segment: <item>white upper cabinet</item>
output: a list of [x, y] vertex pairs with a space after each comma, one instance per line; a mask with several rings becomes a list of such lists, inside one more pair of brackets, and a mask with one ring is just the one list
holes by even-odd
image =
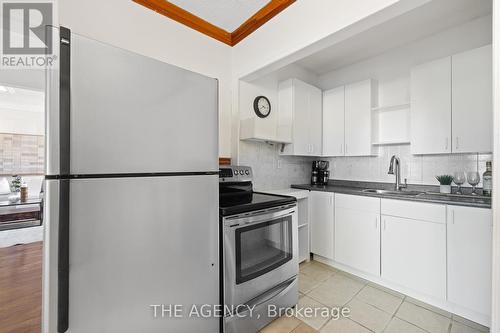
[[376, 154], [376, 149], [372, 144], [372, 107], [376, 106], [377, 102], [377, 92], [375, 80], [367, 80], [351, 84], [345, 86], [345, 156], [368, 156]]
[[451, 56], [441, 59], [420, 65], [411, 70], [411, 150], [413, 154], [438, 154], [451, 152]]
[[412, 69], [411, 74], [411, 148], [413, 154], [470, 153], [484, 152], [492, 152], [492, 122], [493, 118], [492, 105], [492, 52], [491, 45], [482, 47], [420, 65]]
[[288, 155], [320, 156], [322, 151], [322, 94], [321, 90], [311, 85], [296, 79], [290, 79], [279, 84], [279, 107], [278, 138], [286, 138], [288, 132], [291, 137], [291, 144], [286, 145], [282, 154]]
[[377, 86], [375, 80], [365, 80], [323, 92], [323, 156], [370, 156], [376, 154], [377, 148], [372, 146], [372, 107], [376, 105], [377, 95]]
[[492, 123], [493, 119], [492, 96], [492, 49], [491, 44], [483, 47], [475, 49], [452, 56], [452, 118], [453, 152], [458, 153], [492, 152]]
[[453, 206], [448, 206], [447, 238], [448, 252], [448, 301], [489, 317], [491, 312], [492, 239], [492, 213], [491, 209], [474, 208]]
[[323, 94], [323, 156], [344, 156], [345, 152], [345, 140], [344, 136], [345, 132], [344, 122], [345, 118], [345, 103], [344, 94], [345, 88], [343, 86], [326, 91]]

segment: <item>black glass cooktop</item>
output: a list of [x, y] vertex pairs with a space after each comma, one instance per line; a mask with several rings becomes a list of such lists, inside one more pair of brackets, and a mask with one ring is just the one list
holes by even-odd
[[241, 192], [225, 193], [221, 193], [219, 204], [221, 216], [226, 216], [273, 207], [279, 206], [296, 202], [296, 199], [293, 197], [260, 193], [258, 192], [245, 192]]

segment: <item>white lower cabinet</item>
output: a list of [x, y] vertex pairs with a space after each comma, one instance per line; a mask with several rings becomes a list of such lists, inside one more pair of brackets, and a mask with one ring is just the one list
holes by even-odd
[[380, 274], [380, 199], [376, 198], [339, 194], [335, 194], [335, 261], [367, 273], [379, 276]]
[[453, 303], [482, 314], [489, 316], [491, 312], [491, 303], [492, 245], [492, 213], [491, 209], [449, 206], [447, 230], [448, 240], [448, 300]]
[[446, 206], [433, 204], [411, 202], [407, 201], [382, 199], [381, 204], [382, 221], [381, 246], [382, 278], [415, 291], [444, 300], [446, 296]]
[[388, 199], [333, 193], [312, 191], [310, 196], [311, 252], [332, 260], [333, 264], [343, 269], [391, 288], [407, 290], [412, 296], [426, 301], [435, 300], [434, 306], [442, 307], [445, 303], [444, 309], [485, 325], [489, 323], [491, 311], [492, 237], [492, 213], [490, 209]]
[[382, 216], [382, 249], [381, 253], [382, 271], [382, 278], [422, 293], [442, 299], [446, 298], [446, 225], [432, 222], [387, 216]]
[[334, 259], [334, 193], [313, 191], [309, 195], [310, 209], [310, 241], [311, 253], [330, 259]]

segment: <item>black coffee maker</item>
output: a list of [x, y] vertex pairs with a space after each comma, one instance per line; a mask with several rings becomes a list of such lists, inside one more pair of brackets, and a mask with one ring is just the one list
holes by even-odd
[[317, 160], [312, 162], [312, 166], [311, 183], [313, 185], [326, 185], [328, 184], [329, 176], [330, 176], [329, 171], [329, 162], [327, 161]]

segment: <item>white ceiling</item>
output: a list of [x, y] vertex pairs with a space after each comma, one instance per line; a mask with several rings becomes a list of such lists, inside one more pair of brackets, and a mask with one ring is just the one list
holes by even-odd
[[228, 32], [232, 32], [238, 28], [243, 23], [267, 4], [271, 0], [170, 0], [168, 1], [216, 26], [220, 27]]
[[320, 75], [364, 60], [381, 54], [389, 50], [432, 35], [439, 32], [488, 14], [492, 12], [492, 0], [435, 0], [427, 4], [373, 28], [302, 59], [297, 62], [297, 64]]

